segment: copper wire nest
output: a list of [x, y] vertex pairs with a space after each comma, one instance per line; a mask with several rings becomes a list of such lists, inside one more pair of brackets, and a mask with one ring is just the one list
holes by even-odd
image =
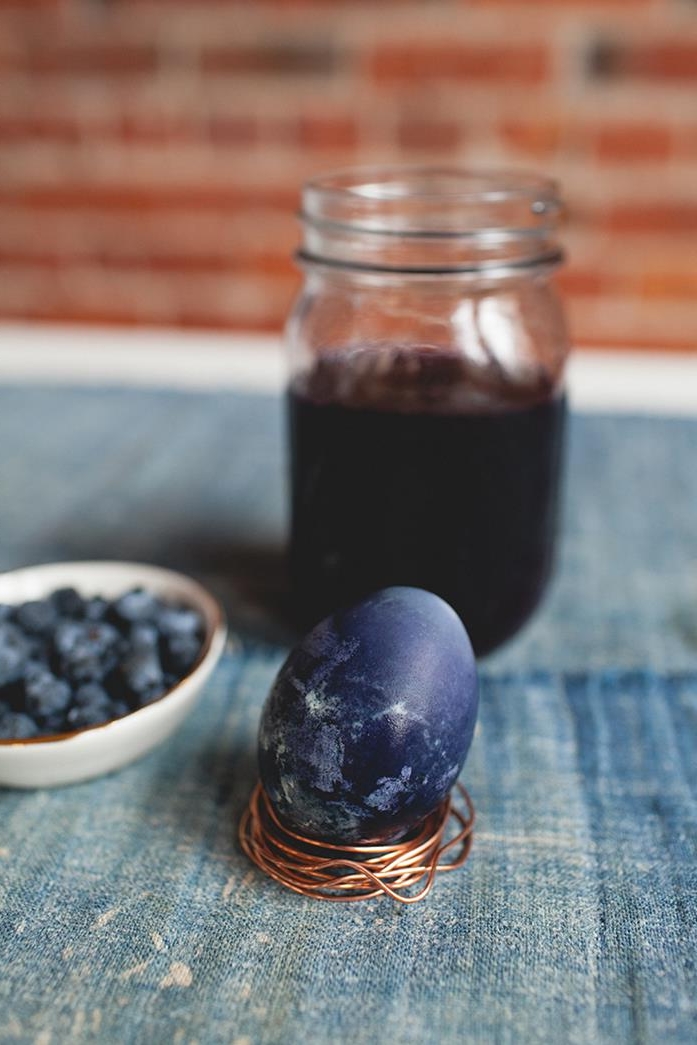
[[384, 845], [335, 846], [294, 833], [280, 822], [262, 785], [258, 782], [240, 823], [239, 836], [242, 849], [254, 863], [279, 883], [300, 894], [328, 901], [356, 901], [387, 895], [402, 903], [416, 903], [430, 892], [438, 872], [454, 870], [464, 864], [471, 849], [475, 816], [474, 806], [465, 788], [458, 783], [457, 789], [466, 806], [466, 814], [457, 809], [449, 796], [422, 822], [417, 831], [402, 841]]

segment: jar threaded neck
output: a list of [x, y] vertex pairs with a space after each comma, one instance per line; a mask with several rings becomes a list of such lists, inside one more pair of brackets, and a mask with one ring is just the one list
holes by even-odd
[[305, 185], [302, 197], [303, 246], [298, 255], [300, 263], [321, 264], [365, 270], [422, 274], [453, 273], [503, 273], [536, 266], [556, 266], [564, 257], [555, 237], [562, 207], [556, 182], [533, 174], [429, 167], [388, 167], [348, 169], [316, 178]]

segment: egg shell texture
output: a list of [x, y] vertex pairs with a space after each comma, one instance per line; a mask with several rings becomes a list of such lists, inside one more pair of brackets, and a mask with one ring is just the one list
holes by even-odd
[[476, 720], [478, 692], [475, 662], [468, 636], [457, 614], [438, 596], [420, 589], [398, 587], [381, 590], [355, 606], [337, 612], [319, 623], [293, 650], [279, 672], [263, 710], [259, 738], [259, 761], [262, 782], [282, 822], [294, 831], [338, 846], [393, 841], [405, 835], [439, 805], [458, 777], [470, 745]]

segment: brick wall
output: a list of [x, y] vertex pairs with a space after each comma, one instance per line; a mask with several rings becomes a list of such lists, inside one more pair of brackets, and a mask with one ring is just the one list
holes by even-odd
[[289, 257], [299, 235], [294, 217], [298, 188], [306, 175], [335, 166], [397, 159], [540, 168], [561, 178], [570, 209], [565, 239], [572, 259], [561, 278], [578, 343], [697, 349], [697, 0], [257, 0], [0, 0], [0, 317], [279, 329], [298, 281]]

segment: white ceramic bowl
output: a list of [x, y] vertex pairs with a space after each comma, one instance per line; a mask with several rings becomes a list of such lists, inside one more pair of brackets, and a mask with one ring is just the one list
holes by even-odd
[[113, 771], [141, 757], [169, 736], [190, 712], [221, 655], [226, 640], [226, 624], [221, 606], [201, 585], [184, 575], [154, 566], [123, 562], [95, 561], [40, 565], [0, 574], [0, 603], [15, 604], [44, 597], [58, 588], [72, 586], [85, 597], [98, 595], [113, 598], [138, 585], [165, 599], [190, 605], [201, 613], [205, 622], [205, 635], [201, 654], [196, 665], [176, 686], [154, 702], [119, 719], [70, 734], [21, 740], [0, 740], [0, 785], [21, 788], [49, 787], [81, 781]]

